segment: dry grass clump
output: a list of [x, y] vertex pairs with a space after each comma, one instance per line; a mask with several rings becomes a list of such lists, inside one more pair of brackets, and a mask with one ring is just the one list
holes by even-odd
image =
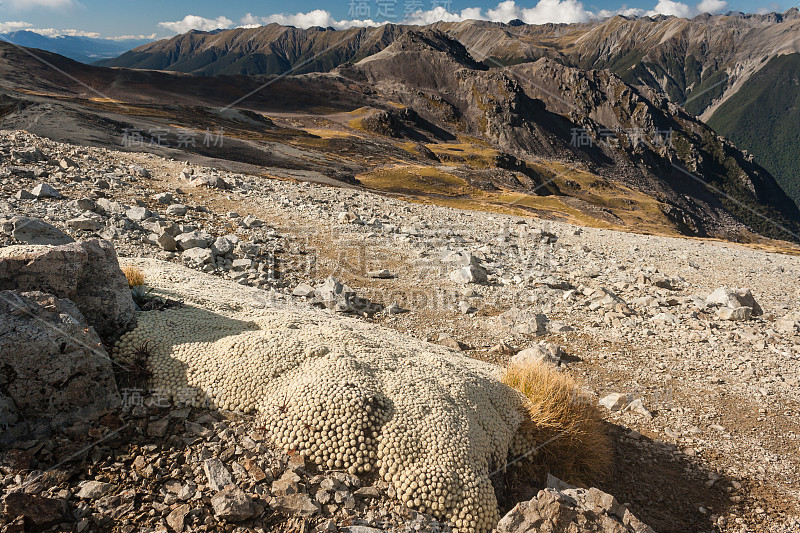
[[143, 272], [138, 268], [130, 266], [122, 267], [122, 270], [125, 275], [128, 282], [130, 288], [132, 289], [136, 287], [143, 286], [145, 282], [145, 277]]
[[571, 484], [582, 486], [590, 486], [598, 482], [608, 473], [612, 460], [611, 440], [605, 429], [605, 423], [596, 404], [582, 392], [577, 382], [570, 376], [551, 367], [545, 363], [534, 363], [521, 366], [509, 366], [503, 377], [503, 382], [521, 392], [526, 398], [526, 418], [520, 430], [526, 439], [531, 439], [540, 449], [520, 463], [526, 474], [543, 481], [548, 473]]

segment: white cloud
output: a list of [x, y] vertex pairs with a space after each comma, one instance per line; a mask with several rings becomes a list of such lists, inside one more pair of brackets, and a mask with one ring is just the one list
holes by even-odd
[[352, 27], [380, 26], [386, 22], [377, 22], [370, 19], [362, 20], [335, 20], [328, 11], [318, 9], [306, 13], [284, 14], [275, 14], [263, 17], [259, 16], [255, 16], [250, 13], [241, 18], [242, 28], [252, 28], [274, 23], [302, 28], [308, 28], [313, 26], [328, 27], [333, 27], [337, 29], [346, 29]]
[[686, 18], [692, 16], [694, 10], [686, 4], [672, 0], [660, 0], [651, 12], [646, 13], [649, 15], [653, 15], [660, 14]]
[[511, 20], [521, 18], [521, 10], [518, 8], [513, 0], [508, 0], [499, 3], [494, 9], [490, 9], [487, 11], [489, 20], [503, 22], [507, 22]]
[[576, 0], [541, 0], [532, 8], [522, 10], [522, 15], [521, 19], [528, 24], [541, 24], [549, 22], [556, 23], [564, 23], [583, 22], [587, 21], [591, 18], [592, 14], [584, 9], [583, 4]]
[[444, 7], [438, 6], [431, 10], [427, 11], [419, 10], [409, 15], [404, 22], [408, 24], [419, 25], [426, 25], [441, 21], [448, 22], [458, 22], [471, 19], [487, 19], [482, 14], [480, 8], [468, 8], [463, 10], [459, 13], [451, 13], [446, 11]]
[[0, 33], [8, 33], [20, 30], [31, 28], [33, 25], [29, 23], [21, 21], [10, 21], [8, 22], [0, 22]]
[[225, 29], [229, 28], [233, 25], [233, 21], [224, 16], [220, 16], [215, 19], [210, 19], [194, 15], [186, 15], [183, 20], [172, 22], [158, 22], [159, 26], [175, 33], [184, 33], [194, 29], [204, 31], [209, 31], [217, 29]]
[[155, 40], [157, 35], [156, 33], [153, 33], [149, 35], [142, 35], [144, 34], [136, 35], [123, 35], [119, 36], [107, 37], [107, 39], [116, 41], [127, 40], [143, 40], [148, 39]]
[[481, 14], [481, 8], [474, 7], [472, 8], [467, 8], [461, 11], [461, 17], [465, 20], [478, 20], [484, 18]]
[[256, 17], [249, 13], [241, 19], [243, 24], [252, 25], [258, 24], [263, 25], [273, 23], [304, 28], [315, 26], [320, 26], [324, 27], [331, 26], [336, 22], [329, 12], [319, 9], [307, 13], [285, 14], [275, 14], [265, 17]]
[[99, 38], [100, 34], [96, 32], [89, 32], [80, 30], [70, 29], [40, 28], [34, 28], [31, 23], [20, 21], [12, 21], [10, 22], [0, 22], [0, 33], [8, 33], [21, 30], [29, 31], [35, 33], [48, 37], [69, 36]]
[[90, 32], [72, 29], [39, 28], [30, 28], [29, 31], [45, 36], [50, 37], [69, 36], [76, 37], [82, 37], [99, 38], [100, 34], [96, 32]]
[[646, 10], [639, 8], [628, 8], [625, 4], [622, 7], [616, 10], [601, 10], [595, 13], [593, 18], [603, 19], [615, 16], [616, 15], [621, 15], [629, 17], [639, 16], [643, 16], [647, 14]]
[[723, 0], [703, 0], [697, 5], [697, 9], [699, 13], [710, 13], [712, 14], [721, 12], [726, 9], [728, 5], [727, 1]]
[[439, 21], [454, 22], [473, 19], [497, 21], [506, 23], [514, 19], [520, 19], [529, 24], [585, 22], [592, 17], [592, 13], [585, 10], [582, 3], [577, 0], [540, 0], [535, 6], [528, 8], [517, 6], [514, 0], [506, 0], [487, 10], [485, 16], [481, 9], [476, 7], [464, 9], [459, 13], [450, 13], [440, 6], [428, 11], [418, 11], [410, 15], [405, 22], [411, 24], [424, 25]]
[[60, 9], [74, 7], [78, 5], [75, 0], [5, 0], [0, 3], [0, 7], [7, 8], [14, 10], [28, 10], [44, 8], [47, 9]]

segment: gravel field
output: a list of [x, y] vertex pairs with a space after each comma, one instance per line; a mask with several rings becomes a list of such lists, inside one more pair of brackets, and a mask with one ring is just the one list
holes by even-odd
[[[420, 339], [446, 345], [475, 358], [503, 365], [526, 348], [561, 346], [552, 362], [580, 378], [589, 392], [611, 408], [605, 410], [615, 449], [614, 474], [599, 488], [612, 494], [657, 531], [799, 531], [800, 523], [800, 249], [784, 243], [757, 247], [710, 240], [644, 235], [413, 203], [360, 190], [293, 182], [196, 167], [152, 156], [62, 145], [21, 132], [0, 131], [0, 246], [24, 242], [25, 232], [13, 224], [12, 216], [39, 217], [78, 240], [96, 237], [112, 240], [120, 257], [150, 257], [179, 263], [263, 290], [277, 299], [291, 298], [347, 312]], [[319, 299], [320, 288], [327, 286], [334, 300]], [[345, 286], [336, 289], [330, 275]]]

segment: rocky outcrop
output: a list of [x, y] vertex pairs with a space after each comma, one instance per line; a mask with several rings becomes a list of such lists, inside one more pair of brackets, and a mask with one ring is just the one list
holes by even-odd
[[121, 399], [114, 379], [111, 361], [95, 332], [88, 326], [84, 317], [71, 301], [40, 292], [0, 291], [0, 425], [5, 427], [0, 442], [22, 437], [28, 438], [49, 430], [67, 427], [75, 423], [96, 420], [104, 411], [119, 408]]
[[553, 488], [542, 489], [532, 500], [518, 504], [500, 521], [497, 527], [497, 533], [531, 533], [544, 531], [561, 532], [575, 532], [588, 533], [592, 532], [615, 533], [655, 533], [652, 529], [641, 521], [611, 495], [594, 488], [586, 489], [574, 488], [561, 490]]
[[0, 250], [0, 290], [41, 291], [72, 300], [88, 322], [101, 337], [111, 339], [132, 328], [135, 322], [135, 309], [127, 281], [119, 266], [115, 250], [110, 242], [96, 239], [52, 247], [46, 246], [10, 246]]

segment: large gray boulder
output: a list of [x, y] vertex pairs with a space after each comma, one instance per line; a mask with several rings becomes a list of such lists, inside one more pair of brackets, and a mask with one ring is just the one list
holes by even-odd
[[[0, 418], [4, 431], [0, 431], [0, 441], [16, 438], [27, 438], [38, 429], [60, 429], [81, 421], [92, 421], [108, 410], [118, 409], [121, 401], [112, 370], [112, 363], [99, 338], [72, 301], [40, 292], [0, 291]], [[26, 426], [20, 431], [19, 424]]]
[[15, 216], [10, 221], [10, 232], [13, 238], [20, 242], [35, 245], [62, 245], [74, 242], [74, 239], [56, 227], [40, 219], [20, 216]]
[[353, 312], [354, 307], [354, 303], [357, 297], [355, 291], [347, 285], [332, 277], [328, 277], [324, 283], [315, 289], [316, 302], [323, 306], [336, 312], [347, 313]]
[[135, 326], [135, 308], [127, 281], [119, 266], [113, 245], [107, 241], [94, 239], [60, 246], [12, 246], [0, 249], [0, 290], [41, 291], [72, 300], [91, 326], [106, 340], [111, 340]]
[[706, 305], [715, 305], [735, 309], [741, 307], [748, 307], [752, 309], [752, 316], [759, 316], [763, 314], [763, 310], [754, 298], [750, 289], [744, 288], [740, 288], [720, 287], [708, 296], [706, 300]]
[[371, 316], [382, 310], [382, 306], [367, 299], [358, 296], [354, 290], [347, 285], [332, 277], [328, 277], [324, 283], [315, 289], [312, 304], [323, 307], [339, 313], [344, 313], [357, 314]]
[[216, 494], [211, 498], [211, 503], [214, 511], [214, 515], [219, 519], [231, 522], [239, 522], [250, 519], [260, 514], [262, 508], [246, 493], [238, 487], [234, 486], [228, 486]]
[[189, 250], [195, 248], [208, 248], [213, 238], [211, 235], [203, 231], [196, 230], [194, 231], [180, 234], [175, 237], [177, 243], [180, 250]]
[[511, 358], [510, 363], [515, 365], [524, 366], [529, 364], [542, 363], [552, 364], [558, 366], [565, 354], [562, 346], [544, 341], [542, 341], [537, 344], [522, 350]]

